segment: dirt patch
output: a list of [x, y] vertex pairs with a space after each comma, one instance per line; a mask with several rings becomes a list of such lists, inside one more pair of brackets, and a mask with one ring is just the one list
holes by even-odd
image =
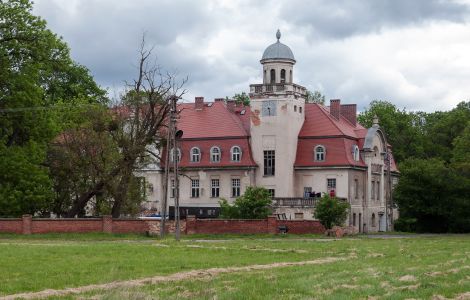
[[78, 294], [98, 290], [112, 290], [118, 288], [129, 288], [141, 286], [148, 284], [155, 284], [163, 282], [167, 282], [185, 280], [206, 277], [210, 277], [225, 273], [246, 272], [284, 267], [310, 265], [315, 265], [331, 263], [351, 259], [351, 257], [327, 257], [319, 259], [306, 261], [292, 262], [284, 262], [261, 265], [253, 265], [238, 267], [216, 268], [189, 271], [177, 273], [166, 276], [157, 276], [145, 278], [123, 281], [119, 281], [102, 284], [96, 284], [60, 290], [49, 289], [38, 292], [24, 293], [9, 295], [4, 297], [0, 297], [1, 300], [13, 300], [19, 298], [28, 299], [52, 297], [53, 296], [62, 296], [72, 294]]
[[416, 277], [412, 275], [407, 275], [400, 277], [399, 280], [405, 282], [411, 282], [416, 281]]
[[453, 298], [447, 298], [443, 296], [439, 295], [436, 295], [432, 297], [432, 300], [469, 300], [470, 298], [470, 292], [465, 292], [467, 293], [460, 294]]

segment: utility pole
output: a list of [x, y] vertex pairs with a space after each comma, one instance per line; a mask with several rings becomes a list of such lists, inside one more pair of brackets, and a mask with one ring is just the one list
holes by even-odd
[[177, 97], [174, 96], [172, 99], [171, 113], [171, 121], [173, 125], [173, 131], [172, 135], [173, 145], [173, 162], [175, 186], [175, 237], [176, 241], [180, 241], [180, 222], [179, 201], [179, 183], [178, 172], [179, 154], [177, 144], [177, 138], [178, 132], [176, 126], [177, 118], [177, 114], [176, 107]]
[[[170, 151], [177, 151], [176, 150], [175, 134], [176, 128], [176, 106], [177, 96], [171, 96], [169, 100], [170, 100], [170, 114], [168, 128], [166, 147], [167, 149], [165, 157], [165, 171], [163, 180], [164, 182], [163, 187], [162, 216], [160, 230], [160, 236], [162, 239], [165, 235], [165, 233], [167, 210], [167, 204], [169, 187], [168, 187], [170, 168]], [[176, 161], [175, 156], [175, 152], [172, 155], [174, 161]], [[175, 186], [176, 184], [176, 177], [175, 175]]]

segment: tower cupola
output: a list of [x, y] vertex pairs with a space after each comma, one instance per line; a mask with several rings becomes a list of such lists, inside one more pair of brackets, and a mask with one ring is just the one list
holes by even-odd
[[260, 61], [263, 66], [263, 84], [289, 83], [293, 83], [293, 66], [296, 62], [292, 50], [286, 45], [280, 42], [281, 34], [279, 28], [276, 34], [277, 42], [270, 45], [266, 48]]

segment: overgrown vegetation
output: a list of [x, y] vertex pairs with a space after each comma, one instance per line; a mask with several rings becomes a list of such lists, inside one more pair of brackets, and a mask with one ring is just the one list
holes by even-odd
[[358, 118], [359, 122], [367, 127], [371, 126], [374, 115], [379, 116], [380, 126], [384, 128], [389, 142], [393, 148], [394, 157], [397, 162], [401, 174], [398, 185], [394, 192], [394, 199], [400, 208], [400, 219], [397, 223], [396, 230], [416, 230], [422, 232], [470, 232], [470, 102], [461, 102], [451, 111], [430, 113], [402, 111], [388, 101], [373, 101], [367, 110], [361, 113]]
[[323, 195], [318, 202], [315, 208], [314, 215], [326, 229], [330, 229], [334, 226], [342, 226], [347, 218], [348, 211], [350, 207], [350, 204], [335, 197], [331, 197], [331, 196], [327, 194], [323, 194]]
[[271, 196], [269, 192], [266, 188], [262, 187], [248, 187], [243, 195], [239, 197], [235, 200], [233, 204], [228, 203], [227, 199], [223, 199], [219, 202], [221, 209], [220, 218], [229, 219], [265, 219], [271, 212], [270, 206], [271, 204]]

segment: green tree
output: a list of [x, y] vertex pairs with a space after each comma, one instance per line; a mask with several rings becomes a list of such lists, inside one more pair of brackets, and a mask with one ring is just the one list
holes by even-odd
[[32, 13], [32, 3], [26, 0], [0, 1], [0, 157], [1, 163], [0, 174], [0, 214], [6, 216], [18, 216], [24, 213], [44, 212], [53, 198], [51, 181], [48, 168], [43, 164], [46, 158], [47, 144], [65, 127], [61, 117], [55, 109], [57, 104], [80, 105], [86, 103], [106, 103], [105, 92], [96, 85], [86, 68], [77, 64], [71, 60], [68, 47], [62, 40], [46, 28], [46, 22]]
[[331, 197], [327, 194], [324, 194], [320, 199], [315, 208], [314, 216], [317, 218], [326, 229], [330, 229], [334, 226], [342, 226], [347, 218], [348, 211], [350, 207], [350, 204], [335, 197]]
[[248, 187], [243, 195], [236, 199], [233, 205], [230, 205], [227, 200], [223, 199], [219, 202], [221, 207], [221, 211], [220, 218], [234, 219], [238, 218], [243, 219], [263, 219], [271, 214], [270, 204], [271, 206], [271, 196], [268, 190], [263, 187]]
[[407, 113], [404, 109], [400, 110], [393, 104], [387, 101], [381, 101], [375, 100], [370, 103], [369, 107], [359, 114], [358, 118], [358, 122], [365, 127], [368, 128], [372, 126], [374, 117], [378, 116], [380, 128], [383, 128], [387, 137], [387, 142], [391, 144], [393, 148], [394, 159], [399, 162], [404, 160], [409, 157], [424, 157], [424, 139], [422, 130], [423, 118], [423, 114], [417, 113]]
[[240, 93], [236, 93], [232, 98], [238, 104], [243, 104], [245, 106], [249, 106], [250, 104], [250, 97], [244, 92]]
[[307, 89], [306, 96], [306, 102], [309, 103], [316, 103], [324, 105], [325, 103], [325, 97], [321, 92], [316, 90], [317, 91], [312, 92], [308, 90]]

